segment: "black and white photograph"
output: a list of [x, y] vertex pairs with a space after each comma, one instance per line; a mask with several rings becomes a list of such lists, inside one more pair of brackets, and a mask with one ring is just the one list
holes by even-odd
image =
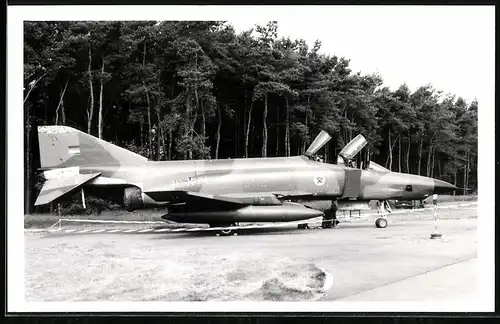
[[8, 6], [8, 87], [7, 122], [8, 168], [8, 311], [17, 312], [314, 312], [486, 312], [494, 310], [494, 220], [495, 7], [491, 6]]

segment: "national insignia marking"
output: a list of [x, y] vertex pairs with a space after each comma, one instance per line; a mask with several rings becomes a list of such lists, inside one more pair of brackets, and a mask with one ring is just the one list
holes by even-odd
[[323, 176], [315, 176], [313, 180], [315, 184], [315, 185], [319, 186], [323, 186], [325, 184], [326, 180], [327, 179]]

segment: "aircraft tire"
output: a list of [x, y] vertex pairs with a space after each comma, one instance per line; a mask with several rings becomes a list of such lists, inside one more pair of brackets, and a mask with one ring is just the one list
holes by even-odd
[[309, 227], [310, 226], [306, 223], [302, 224], [298, 224], [298, 229], [308, 229]]
[[323, 217], [322, 225], [321, 227], [325, 229], [334, 228], [338, 227], [338, 221], [336, 218], [336, 210], [337, 212], [336, 202], [332, 202], [332, 209], [325, 211], [325, 215]]
[[228, 236], [232, 234], [233, 230], [231, 229], [226, 229], [218, 231], [220, 232], [221, 236]]
[[383, 218], [378, 218], [375, 223], [376, 227], [379, 228], [386, 228], [388, 224], [387, 220]]
[[322, 225], [321, 227], [325, 229], [329, 228], [333, 228], [332, 221], [333, 220], [323, 220]]
[[[221, 229], [216, 232], [216, 236], [224, 236], [237, 235], [237, 230], [235, 229]], [[222, 225], [210, 225], [210, 227], [224, 227], [237, 226], [234, 224], [226, 224]]]

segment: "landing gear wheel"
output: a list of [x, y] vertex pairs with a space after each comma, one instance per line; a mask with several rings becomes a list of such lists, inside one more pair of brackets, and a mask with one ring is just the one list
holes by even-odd
[[298, 229], [309, 229], [309, 225], [306, 223], [302, 224], [298, 224]]
[[338, 228], [340, 222], [336, 219], [330, 219], [328, 220], [323, 220], [322, 224], [322, 228]]
[[[228, 228], [224, 228], [226, 229], [221, 229], [216, 232], [216, 236], [223, 236], [238, 235], [236, 229]], [[231, 224], [215, 225], [211, 224], [210, 227], [229, 227], [236, 226], [236, 224]]]
[[323, 220], [322, 225], [321, 227], [325, 229], [334, 227], [332, 225], [332, 220]]
[[224, 230], [220, 230], [220, 234], [223, 236], [228, 236], [232, 234], [233, 230], [231, 229], [222, 229]]
[[378, 218], [375, 223], [376, 227], [379, 228], [386, 228], [388, 224], [387, 220], [384, 218]]
[[331, 209], [325, 211], [324, 214], [322, 223], [321, 227], [325, 229], [328, 228], [338, 228], [339, 221], [337, 220], [336, 216], [336, 212], [338, 208], [338, 203], [335, 199], [332, 203]]

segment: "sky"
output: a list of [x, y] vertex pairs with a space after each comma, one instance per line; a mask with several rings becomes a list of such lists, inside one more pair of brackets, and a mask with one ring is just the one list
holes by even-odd
[[485, 90], [483, 76], [494, 77], [495, 23], [495, 6], [283, 6], [227, 6], [99, 6], [97, 11], [94, 6], [29, 6], [20, 8], [10, 7], [10, 12], [17, 11], [23, 19], [40, 20], [225, 20], [230, 22], [238, 32], [252, 28], [256, 24], [265, 24], [273, 19], [279, 22], [279, 35], [305, 39], [311, 46], [317, 38], [322, 42], [321, 52], [349, 59], [353, 72], [370, 73], [379, 73], [387, 86], [394, 90], [406, 82], [411, 90], [430, 83], [437, 89], [460, 96], [469, 101], [482, 96], [491, 96], [491, 89]]
[[[349, 59], [353, 72], [370, 73], [379, 73], [384, 81], [384, 85], [394, 90], [405, 82], [412, 90], [430, 83], [438, 90], [460, 96], [469, 101], [480, 96], [484, 69], [494, 69], [494, 9], [486, 7], [407, 7], [403, 6], [393, 7], [334, 7], [328, 6], [318, 10], [291, 10], [290, 15], [283, 16], [278, 19], [278, 36], [289, 36], [294, 39], [304, 39], [311, 46], [317, 38], [322, 42], [321, 52]], [[250, 15], [229, 20], [238, 32], [250, 29], [256, 24], [266, 24], [271, 15], [263, 17]]]

